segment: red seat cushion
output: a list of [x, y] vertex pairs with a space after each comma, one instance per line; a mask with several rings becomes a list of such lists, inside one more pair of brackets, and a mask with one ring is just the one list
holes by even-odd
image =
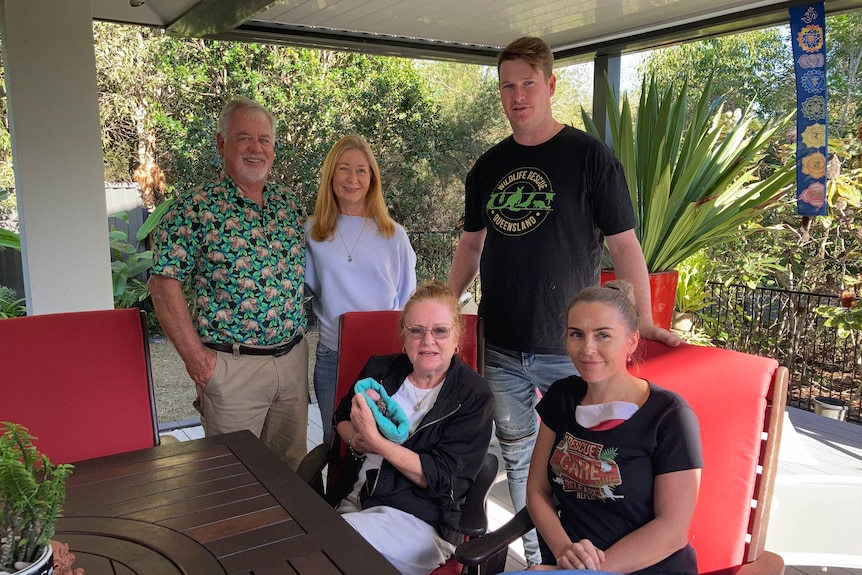
[[0, 421], [11, 421], [25, 425], [37, 439], [36, 446], [56, 464], [155, 446], [157, 434], [145, 334], [142, 329], [140, 312], [135, 309], [50, 314], [0, 320], [0, 348], [3, 356], [0, 380]]
[[699, 419], [705, 465], [698, 502], [689, 537], [698, 554], [699, 572], [703, 573], [739, 565], [743, 562], [752, 498], [755, 491], [756, 473], [762, 446], [762, 435], [767, 394], [779, 363], [772, 359], [717, 348], [685, 345], [674, 350], [656, 342], [646, 342], [641, 361], [632, 371], [660, 386], [680, 393], [692, 407]]

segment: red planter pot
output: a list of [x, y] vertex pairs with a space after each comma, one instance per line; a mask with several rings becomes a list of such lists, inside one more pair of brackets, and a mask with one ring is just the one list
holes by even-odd
[[[675, 269], [670, 271], [653, 273], [649, 274], [653, 320], [654, 324], [665, 329], [670, 329], [673, 313], [678, 280], [678, 273]], [[612, 270], [601, 270], [601, 285], [616, 278]]]

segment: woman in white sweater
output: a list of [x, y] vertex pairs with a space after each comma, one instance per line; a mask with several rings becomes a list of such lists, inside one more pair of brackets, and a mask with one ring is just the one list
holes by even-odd
[[313, 297], [312, 305], [320, 327], [313, 381], [324, 432], [324, 443], [329, 444], [335, 403], [339, 315], [347, 311], [388, 310], [401, 310], [416, 288], [416, 257], [404, 229], [390, 218], [384, 201], [379, 168], [370, 146], [360, 135], [347, 135], [334, 144], [323, 163], [314, 214], [306, 224], [307, 257], [305, 282]]

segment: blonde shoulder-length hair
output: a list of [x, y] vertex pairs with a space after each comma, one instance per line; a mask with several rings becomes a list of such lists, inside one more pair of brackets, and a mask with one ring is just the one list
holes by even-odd
[[364, 138], [355, 134], [350, 134], [337, 141], [330, 150], [322, 165], [319, 185], [314, 212], [314, 222], [310, 231], [311, 238], [315, 241], [327, 241], [334, 236], [337, 224], [338, 208], [332, 185], [332, 178], [341, 155], [346, 151], [355, 149], [363, 152], [368, 161], [371, 173], [369, 188], [365, 198], [365, 216], [374, 220], [379, 234], [386, 239], [392, 238], [395, 233], [395, 225], [388, 212], [383, 195], [379, 167], [371, 148]]

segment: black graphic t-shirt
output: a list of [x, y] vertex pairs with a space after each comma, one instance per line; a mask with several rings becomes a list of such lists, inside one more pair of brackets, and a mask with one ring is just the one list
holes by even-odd
[[[560, 521], [572, 540], [588, 539], [600, 549], [606, 549], [623, 537], [655, 518], [653, 495], [655, 475], [703, 467], [698, 420], [691, 408], [678, 394], [651, 384], [649, 398], [630, 418], [612, 429], [597, 432], [584, 428], [575, 421], [575, 409], [586, 393], [587, 385], [578, 375], [554, 383], [536, 407], [543, 423], [557, 435], [548, 463], [548, 478], [560, 507]], [[696, 554], [690, 544], [640, 573], [697, 573]]]
[[529, 353], [564, 354], [565, 309], [572, 298], [583, 288], [599, 284], [603, 237], [633, 229], [636, 223], [624, 175], [620, 164], [604, 143], [577, 129], [567, 126], [548, 142], [535, 146], [521, 146], [511, 136], [482, 155], [467, 175], [465, 231], [487, 230], [480, 266], [482, 289], [480, 311], [485, 323], [485, 337], [489, 343], [511, 350]]

